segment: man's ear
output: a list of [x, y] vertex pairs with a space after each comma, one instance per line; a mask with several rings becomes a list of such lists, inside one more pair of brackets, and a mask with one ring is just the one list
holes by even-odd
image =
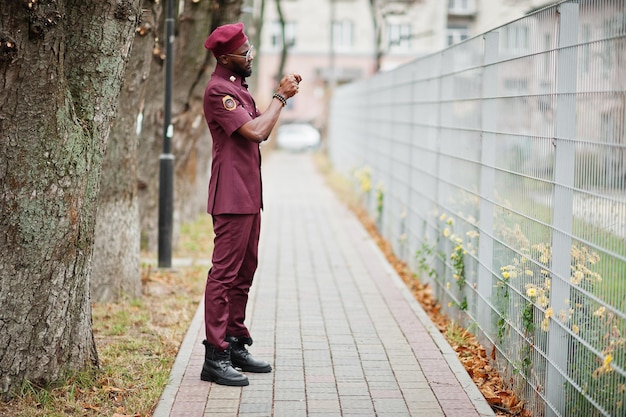
[[228, 63], [229, 61], [228, 56], [224, 55], [220, 55], [222, 56], [218, 57], [218, 62], [219, 62], [223, 65], [229, 64]]

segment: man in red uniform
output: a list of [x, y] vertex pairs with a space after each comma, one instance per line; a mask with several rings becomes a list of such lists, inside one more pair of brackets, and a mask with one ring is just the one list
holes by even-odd
[[205, 48], [211, 50], [217, 61], [215, 69], [206, 87], [204, 98], [204, 114], [213, 139], [212, 162], [207, 211], [212, 217], [215, 235], [211, 269], [208, 274], [205, 292], [205, 360], [200, 379], [224, 385], [248, 386], [248, 378], [234, 368], [239, 368], [244, 372], [271, 372], [271, 364], [252, 357], [245, 346], [253, 343], [244, 321], [248, 294], [256, 270], [262, 203], [261, 162], [259, 144], [267, 139], [288, 99], [296, 94], [301, 77], [296, 74], [283, 76], [270, 104], [263, 114], [258, 110], [245, 80], [252, 72], [251, 64], [254, 57], [254, 50], [244, 32], [244, 24], [238, 23], [221, 26], [214, 30], [205, 41]]

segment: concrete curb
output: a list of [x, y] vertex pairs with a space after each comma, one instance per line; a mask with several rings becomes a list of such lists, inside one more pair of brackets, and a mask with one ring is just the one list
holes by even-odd
[[183, 377], [187, 368], [193, 350], [194, 344], [203, 325], [204, 321], [204, 303], [202, 299], [193, 318], [189, 328], [182, 342], [174, 363], [170, 372], [169, 380], [161, 396], [152, 417], [168, 417], [171, 411]]

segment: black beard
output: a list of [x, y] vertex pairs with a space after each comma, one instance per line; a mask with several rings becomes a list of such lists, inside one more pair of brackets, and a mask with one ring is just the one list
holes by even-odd
[[249, 70], [246, 68], [245, 67], [237, 66], [234, 70], [235, 73], [244, 78], [248, 77], [252, 74], [252, 70], [251, 69]]

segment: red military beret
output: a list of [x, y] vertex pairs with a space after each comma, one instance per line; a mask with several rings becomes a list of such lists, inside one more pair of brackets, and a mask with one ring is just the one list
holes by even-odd
[[240, 22], [233, 24], [228, 24], [217, 27], [207, 38], [204, 44], [205, 48], [212, 51], [216, 58], [222, 55], [228, 54], [233, 52], [247, 41], [248, 39], [244, 32], [244, 24]]

